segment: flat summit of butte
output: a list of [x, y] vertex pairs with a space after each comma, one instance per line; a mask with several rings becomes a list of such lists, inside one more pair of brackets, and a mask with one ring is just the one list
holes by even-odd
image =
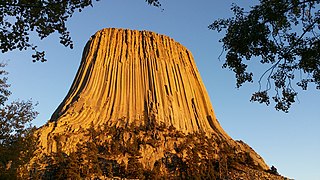
[[[116, 177], [145, 179], [156, 178], [190, 178], [199, 176], [208, 178], [233, 179], [240, 177], [244, 179], [284, 179], [269, 172], [269, 167], [255, 151], [243, 142], [233, 140], [222, 128], [216, 118], [206, 90], [196, 66], [191, 52], [173, 39], [166, 36], [147, 31], [108, 28], [99, 31], [92, 36], [85, 46], [80, 66], [72, 85], [66, 97], [53, 114], [47, 124], [40, 128], [37, 132], [39, 143], [33, 162], [39, 162], [42, 167], [39, 171], [42, 177], [57, 175], [57, 170], [52, 169], [52, 164], [58, 165], [60, 161], [56, 157], [58, 153], [63, 153], [65, 157], [71, 161], [74, 156], [83, 160], [74, 166], [79, 166], [78, 170], [72, 170], [82, 178], [96, 178], [103, 179]], [[42, 160], [44, 156], [50, 157], [55, 161]]]

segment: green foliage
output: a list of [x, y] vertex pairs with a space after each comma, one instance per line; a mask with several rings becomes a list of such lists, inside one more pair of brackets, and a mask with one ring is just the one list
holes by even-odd
[[161, 4], [159, 0], [144, 0], [150, 5], [152, 5], [156, 7], [161, 7]]
[[[223, 48], [226, 52], [226, 60], [222, 67], [231, 69], [235, 73], [236, 81], [236, 85], [238, 88], [247, 82], [253, 82], [253, 72], [248, 71], [249, 60], [255, 60], [260, 57], [260, 63], [269, 66], [259, 79], [259, 90], [252, 95], [251, 101], [255, 101], [269, 105], [270, 101], [269, 94], [270, 90], [274, 88], [275, 92], [272, 98], [275, 103], [275, 109], [287, 112], [295, 100], [297, 93], [294, 89], [293, 84], [294, 83], [305, 91], [310, 83], [314, 83], [317, 89], [320, 89], [320, 32], [320, 15], [318, 11], [320, 1], [316, 0], [301, 1], [299, 0], [290, 0], [286, 1], [282, 0], [260, 0], [259, 4], [251, 7], [250, 11], [246, 12], [243, 8], [233, 4], [231, 9], [235, 15], [230, 18], [215, 20], [208, 28], [219, 32], [225, 29], [226, 35], [220, 40], [223, 44]], [[266, 87], [262, 89], [262, 83], [264, 79], [266, 82]]]
[[[219, 138], [213, 136], [209, 137], [202, 132], [188, 134], [184, 134], [173, 127], [168, 127], [163, 124], [159, 124], [152, 119], [138, 126], [135, 123], [125, 127], [108, 126], [96, 128], [92, 125], [87, 129], [82, 131], [85, 135], [84, 140], [77, 145], [77, 150], [69, 154], [59, 150], [50, 156], [43, 159], [41, 163], [46, 165], [44, 171], [40, 169], [30, 172], [31, 177], [35, 177], [49, 179], [61, 178], [65, 179], [73, 175], [77, 174], [76, 178], [80, 179], [105, 177], [112, 178], [145, 179], [227, 179], [229, 170], [238, 164], [241, 164], [255, 168], [252, 159], [248, 153], [235, 152], [228, 144], [219, 141]], [[159, 148], [163, 143], [163, 138], [166, 138], [166, 143], [173, 143], [172, 149], [166, 149], [162, 157], [155, 161], [152, 168], [145, 167], [141, 162], [141, 149], [149, 145], [155, 150]]]
[[[3, 53], [17, 49], [21, 51], [30, 49], [34, 51], [32, 57], [34, 62], [39, 61], [46, 61], [44, 51], [39, 51], [37, 45], [34, 45], [30, 40], [30, 35], [33, 31], [40, 39], [44, 39], [53, 33], [58, 33], [59, 35], [60, 43], [66, 47], [73, 48], [73, 43], [70, 34], [66, 25], [66, 21], [73, 16], [76, 11], [80, 12], [85, 8], [89, 6], [93, 6], [93, 0], [68, 0], [60, 1], [26, 0], [16, 1], [14, 0], [8, 0], [4, 1], [0, 1], [0, 38], [1, 42], [0, 47], [0, 51]], [[154, 6], [158, 7], [162, 6], [158, 0], [146, 0], [147, 3]]]
[[[36, 117], [38, 113], [34, 111], [34, 105], [30, 100], [26, 101], [14, 101], [10, 103], [7, 103], [8, 98], [11, 93], [8, 89], [9, 86], [6, 81], [8, 78], [4, 77], [7, 73], [3, 70], [0, 71], [0, 76], [3, 76], [0, 80], [0, 179], [15, 179], [18, 177], [17, 170], [23, 165], [31, 158], [36, 145], [36, 141], [33, 135], [34, 130], [35, 132], [35, 127], [31, 126], [31, 121]], [[3, 68], [5, 65], [0, 62], [0, 68]]]
[[73, 154], [69, 156], [64, 153], [61, 152], [57, 153], [51, 157], [47, 157], [48, 165], [45, 172], [44, 171], [43, 179], [53, 179], [51, 180], [58, 179], [80, 179], [80, 172], [79, 163], [77, 163], [77, 159], [76, 158]]
[[9, 1], [0, 1], [0, 8], [2, 13], [0, 15], [0, 34], [1, 44], [0, 48], [2, 53], [14, 50], [15, 49], [22, 50], [31, 49], [35, 51], [33, 56], [34, 61], [45, 61], [44, 55], [44, 51], [41, 52], [37, 50], [37, 46], [32, 44], [30, 41], [30, 32], [35, 31], [40, 39], [44, 39], [54, 32], [58, 32], [60, 35], [60, 43], [71, 48], [73, 47], [73, 44], [65, 23], [73, 14], [76, 11], [80, 11], [84, 8], [91, 5], [92, 7], [92, 0], [74, 1], [43, 1], [39, 0], [25, 1], [19, 1], [9, 0]]
[[275, 166], [271, 166], [270, 170], [266, 171], [268, 172], [275, 175], [279, 175], [279, 174], [276, 167]]
[[130, 179], [140, 179], [144, 178], [143, 172], [144, 174], [143, 166], [139, 161], [137, 157], [131, 157], [130, 159], [129, 157], [128, 163], [126, 177]]

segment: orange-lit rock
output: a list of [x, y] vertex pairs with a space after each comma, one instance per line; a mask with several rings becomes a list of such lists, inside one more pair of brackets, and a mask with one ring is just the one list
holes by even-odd
[[[154, 116], [157, 121], [172, 125], [184, 132], [204, 131], [209, 133], [213, 132], [217, 132], [226, 137], [228, 137], [223, 131], [216, 119], [215, 115], [211, 106], [209, 98], [193, 59], [191, 52], [181, 45], [168, 37], [145, 31], [136, 31], [117, 29], [105, 29], [96, 33], [87, 44], [85, 48], [81, 65], [73, 84], [67, 96], [63, 102], [52, 116], [51, 122], [57, 122], [57, 126], [70, 126], [89, 125], [92, 121], [95, 124], [106, 123], [124, 125], [131, 123], [141, 123], [147, 117]], [[123, 118], [123, 122], [118, 120]]]
[[[199, 131], [205, 132], [209, 136], [214, 136], [241, 151], [247, 151], [264, 170], [269, 168], [260, 157], [249, 147], [233, 140], [226, 134], [217, 121], [207, 92], [202, 81], [190, 51], [180, 44], [169, 37], [151, 32], [119, 29], [103, 29], [91, 37], [84, 50], [82, 60], [78, 72], [68, 93], [64, 100], [53, 114], [49, 122], [38, 130], [42, 152], [48, 153], [56, 151], [57, 147], [54, 135], [60, 135], [63, 150], [70, 151], [83, 136], [76, 132], [81, 128], [88, 128], [92, 122], [96, 128], [106, 123], [112, 126], [125, 127], [133, 123], [137, 125], [142, 124], [151, 119], [169, 126], [172, 125], [177, 129], [187, 134]], [[145, 149], [146, 154], [152, 154], [152, 150]]]

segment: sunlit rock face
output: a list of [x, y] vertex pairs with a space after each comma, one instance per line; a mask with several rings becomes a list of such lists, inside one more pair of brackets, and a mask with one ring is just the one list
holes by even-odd
[[172, 125], [183, 132], [205, 131], [209, 133], [216, 132], [227, 137], [218, 123], [214, 113], [207, 93], [193, 59], [191, 52], [183, 46], [167, 36], [159, 35], [153, 32], [125, 30], [121, 29], [103, 29], [92, 36], [85, 48], [82, 61], [76, 77], [72, 86], [66, 98], [53, 115], [51, 121], [56, 122], [58, 126], [87, 126], [92, 122], [96, 124], [106, 123], [111, 124], [116, 124], [120, 126], [132, 123], [143, 123], [146, 118], [154, 117], [157, 121], [162, 122], [168, 125]]
[[[169, 37], [151, 32], [119, 29], [103, 29], [94, 34], [85, 46], [81, 63], [74, 81], [67, 95], [52, 116], [49, 122], [38, 131], [43, 152], [55, 152], [58, 147], [54, 137], [60, 134], [60, 145], [64, 151], [70, 151], [83, 136], [76, 132], [81, 128], [87, 128], [91, 126], [99, 127], [105, 124], [118, 127], [125, 127], [133, 124], [137, 126], [146, 123], [151, 119], [175, 128], [184, 133], [203, 132], [209, 136], [215, 136], [219, 141], [223, 141], [241, 151], [247, 151], [263, 169], [269, 168], [259, 156], [249, 147], [236, 142], [227, 135], [218, 123], [208, 96], [190, 51], [180, 44]], [[164, 153], [160, 150], [158, 154]]]

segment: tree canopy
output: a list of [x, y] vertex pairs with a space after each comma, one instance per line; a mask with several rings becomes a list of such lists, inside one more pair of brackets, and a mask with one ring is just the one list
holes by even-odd
[[[225, 35], [221, 40], [226, 55], [223, 67], [231, 69], [235, 74], [237, 88], [241, 87], [244, 83], [253, 82], [254, 73], [248, 69], [251, 61], [259, 60], [263, 67], [268, 66], [258, 81], [259, 85], [258, 91], [252, 94], [251, 101], [255, 101], [269, 105], [272, 100], [275, 102], [275, 109], [287, 112], [291, 106], [296, 100], [298, 94], [295, 87], [298, 86], [305, 90], [313, 83], [317, 89], [320, 89], [320, 50], [319, 32], [320, 24], [319, 0], [259, 0], [259, 4], [251, 7], [249, 11], [234, 4], [232, 5], [233, 17], [217, 19], [208, 28], [219, 32], [224, 31]], [[59, 33], [60, 43], [67, 47], [73, 48], [73, 42], [66, 25], [67, 20], [76, 12], [80, 12], [85, 8], [89, 6], [93, 6], [93, 0], [67, 0], [63, 1], [59, 0], [8, 0], [4, 1], [0, 1], [0, 50], [4, 53], [18, 49], [19, 51], [31, 49], [35, 53], [32, 55], [33, 61], [46, 61], [45, 52], [38, 49], [37, 45], [33, 44], [29, 35], [35, 33], [40, 39], [44, 39], [53, 33]], [[144, 0], [148, 4], [157, 7], [161, 7], [160, 0]]]
[[[73, 42], [65, 22], [76, 12], [80, 12], [85, 8], [89, 6], [93, 6], [93, 0], [0, 0], [0, 41], [1, 39], [0, 49], [2, 53], [8, 52], [17, 49], [21, 51], [30, 49], [34, 51], [34, 54], [32, 55], [33, 61], [46, 61], [45, 56], [45, 51], [39, 51], [37, 45], [34, 45], [30, 39], [30, 35], [33, 31], [41, 40], [56, 32], [60, 35], [60, 43], [67, 47], [73, 48]], [[150, 5], [160, 7], [161, 5], [158, 0], [144, 0]]]
[[253, 72], [248, 70], [249, 60], [253, 61], [260, 60], [260, 64], [269, 66], [258, 80], [260, 89], [252, 95], [251, 100], [270, 105], [270, 90], [274, 89], [272, 98], [275, 103], [275, 109], [287, 112], [292, 104], [297, 98], [296, 86], [300, 86], [303, 90], [307, 90], [308, 85], [314, 84], [316, 89], [320, 89], [320, 21], [319, 0], [260, 0], [258, 5], [251, 7], [249, 12], [234, 4], [231, 8], [234, 15], [230, 18], [216, 19], [208, 28], [220, 32], [224, 30], [225, 34], [221, 40], [226, 56], [223, 67], [231, 69], [235, 73], [236, 81], [236, 85], [238, 88], [247, 82], [253, 82]]
[[[0, 134], [0, 179], [14, 179], [17, 175], [17, 169], [24, 164], [29, 161], [36, 146], [36, 142], [33, 134], [35, 127], [31, 126], [31, 121], [36, 117], [38, 113], [34, 109], [34, 105], [30, 100], [26, 101], [16, 101], [9, 103], [7, 103], [8, 98], [11, 93], [8, 89], [9, 85], [7, 84], [6, 71], [0, 70]], [[4, 68], [4, 64], [0, 63], [0, 68]]]

